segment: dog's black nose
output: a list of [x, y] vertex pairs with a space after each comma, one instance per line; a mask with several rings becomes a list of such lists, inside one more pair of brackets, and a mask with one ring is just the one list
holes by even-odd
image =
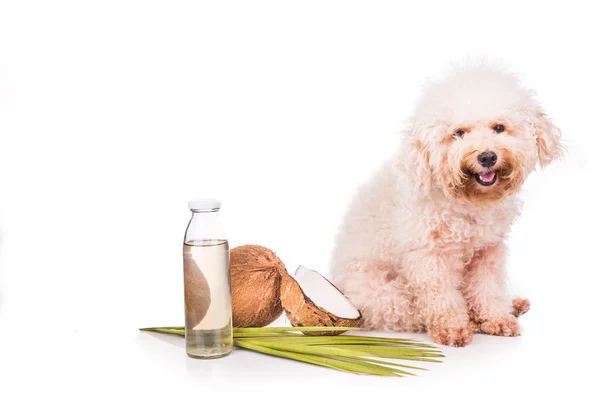
[[493, 166], [495, 165], [497, 161], [497, 157], [496, 153], [492, 152], [486, 152], [479, 154], [477, 158], [479, 163], [484, 167], [488, 168]]

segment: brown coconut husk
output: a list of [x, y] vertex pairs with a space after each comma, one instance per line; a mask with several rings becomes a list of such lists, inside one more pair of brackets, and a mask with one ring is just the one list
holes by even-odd
[[282, 314], [283, 310], [280, 298], [281, 276], [280, 271], [285, 270], [284, 264], [272, 250], [258, 245], [244, 245], [232, 249], [230, 253], [232, 300], [232, 315], [234, 327], [265, 327], [277, 319]]
[[[304, 292], [296, 280], [284, 269], [281, 273], [281, 303], [288, 319], [294, 327], [312, 326], [349, 327], [358, 327], [362, 321], [362, 314], [358, 311], [359, 317], [352, 319], [339, 317], [335, 315], [314, 303]], [[328, 335], [338, 335], [347, 331], [324, 331], [322, 332], [303, 332], [304, 334], [317, 336]], [[329, 283], [343, 295], [343, 293], [327, 280]]]
[[193, 328], [203, 320], [207, 313], [211, 303], [211, 295], [209, 286], [207, 280], [195, 261], [189, 254], [184, 254], [184, 286], [185, 308], [185, 313], [186, 327]]

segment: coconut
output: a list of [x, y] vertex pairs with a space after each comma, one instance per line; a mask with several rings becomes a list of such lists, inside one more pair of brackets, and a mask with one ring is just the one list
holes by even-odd
[[[285, 270], [281, 271], [282, 278], [281, 287], [281, 301], [287, 317], [292, 325], [296, 327], [309, 326], [354, 327], [359, 326], [362, 320], [362, 315], [343, 294], [338, 288], [316, 271], [299, 266], [292, 278]], [[308, 335], [337, 335], [345, 331], [327, 331], [325, 332], [303, 332]]]
[[207, 313], [211, 303], [211, 297], [209, 285], [204, 275], [190, 254], [184, 254], [184, 286], [185, 308], [185, 318], [187, 327], [195, 327], [203, 320]]
[[277, 319], [282, 314], [283, 310], [280, 298], [281, 276], [280, 271], [285, 269], [284, 264], [274, 252], [267, 248], [256, 245], [244, 245], [232, 249], [230, 253], [232, 300], [232, 315], [234, 327], [265, 327]]

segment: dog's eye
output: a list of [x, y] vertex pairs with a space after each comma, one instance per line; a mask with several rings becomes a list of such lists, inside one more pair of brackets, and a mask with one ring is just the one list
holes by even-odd
[[454, 134], [454, 136], [459, 137], [459, 138], [464, 136], [465, 133], [464, 130], [459, 130], [461, 129], [457, 130]]
[[495, 125], [493, 129], [494, 129], [495, 132], [500, 133], [504, 131], [505, 129], [504, 125], [500, 124], [496, 124], [498, 125]]

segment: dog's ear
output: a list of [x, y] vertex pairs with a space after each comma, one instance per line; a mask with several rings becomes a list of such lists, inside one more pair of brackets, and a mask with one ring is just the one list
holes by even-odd
[[399, 166], [403, 168], [409, 176], [414, 185], [424, 192], [428, 192], [432, 184], [432, 177], [430, 163], [430, 154], [425, 138], [425, 134], [428, 127], [431, 128], [428, 124], [413, 124], [405, 132], [402, 148], [398, 157]]
[[538, 154], [538, 160], [541, 167], [545, 167], [557, 158], [561, 156], [564, 150], [561, 141], [561, 132], [559, 128], [555, 126], [547, 116], [542, 112], [536, 112], [530, 119], [530, 127], [536, 139]]

